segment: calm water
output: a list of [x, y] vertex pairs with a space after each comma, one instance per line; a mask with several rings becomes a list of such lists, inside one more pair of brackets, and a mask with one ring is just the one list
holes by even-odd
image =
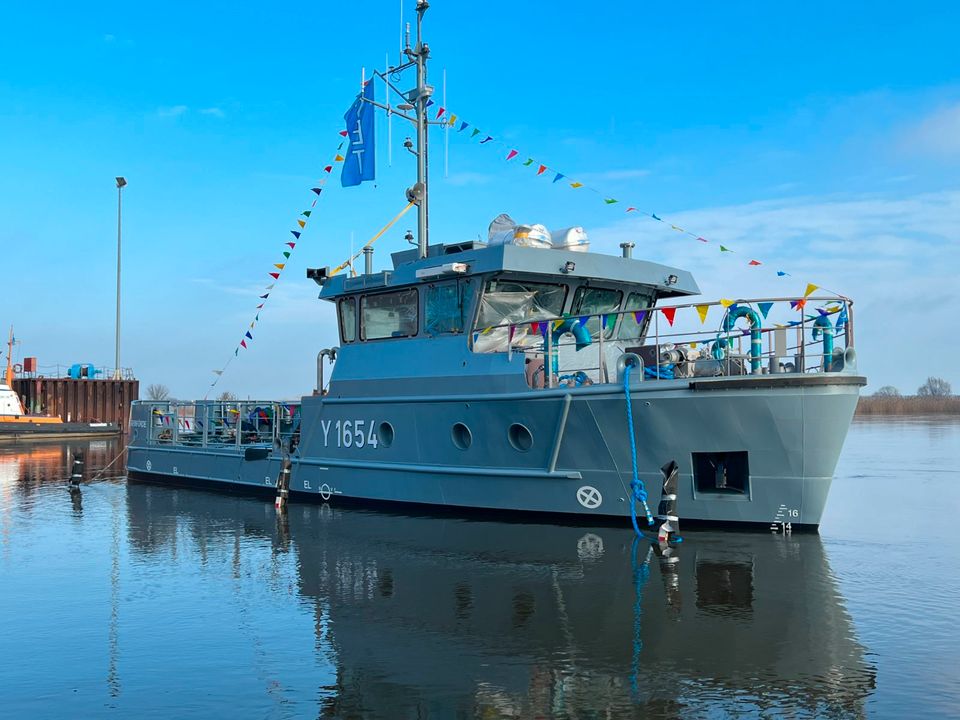
[[[691, 531], [672, 563], [633, 543], [630, 529], [569, 527], [390, 514], [293, 504], [284, 522], [267, 501], [127, 482], [117, 477], [91, 481], [72, 497], [65, 484], [67, 445], [0, 448], [0, 715], [7, 717], [382, 717], [386, 718], [837, 717], [960, 717], [960, 423], [938, 420], [857, 422], [852, 428], [819, 537]], [[112, 443], [87, 443], [89, 477], [117, 454]]]

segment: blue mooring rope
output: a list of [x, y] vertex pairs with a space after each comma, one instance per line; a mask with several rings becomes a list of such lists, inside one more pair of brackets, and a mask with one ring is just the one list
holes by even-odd
[[655, 523], [647, 502], [648, 497], [644, 483], [638, 476], [637, 453], [631, 402], [630, 383], [630, 375], [633, 368], [632, 364], [627, 364], [624, 370], [624, 387], [628, 428], [631, 450], [632, 471], [631, 490], [631, 500], [630, 504], [632, 525], [637, 535], [642, 536], [637, 520], [636, 504], [638, 501], [642, 504], [649, 527]]

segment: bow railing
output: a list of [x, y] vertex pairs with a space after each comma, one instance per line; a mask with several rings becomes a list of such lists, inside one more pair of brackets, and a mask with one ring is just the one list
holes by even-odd
[[[671, 380], [680, 378], [850, 371], [855, 363], [854, 343], [853, 302], [843, 296], [815, 295], [804, 297], [783, 297], [727, 300], [652, 307], [596, 313], [535, 317], [473, 329], [469, 342], [473, 352], [493, 352], [506, 353], [510, 361], [521, 356], [530, 387], [550, 387], [615, 382], [615, 371], [625, 354], [633, 355], [631, 362], [642, 365], [642, 371], [635, 374], [646, 380]], [[706, 325], [711, 317], [720, 324]]]

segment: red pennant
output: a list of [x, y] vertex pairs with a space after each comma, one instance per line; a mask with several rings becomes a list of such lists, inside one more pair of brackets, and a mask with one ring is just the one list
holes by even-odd
[[324, 172], [329, 173], [332, 171], [332, 165], [328, 165], [324, 167]]
[[751, 260], [748, 264], [748, 265], [753, 266], [758, 266], [762, 264], [760, 261], [755, 260]]
[[287, 242], [286, 245], [288, 245], [291, 249], [295, 248], [296, 244], [297, 243], [291, 242]]
[[676, 312], [676, 308], [672, 307], [662, 308], [661, 311], [666, 318], [670, 326], [673, 325]]
[[348, 131], [346, 130], [342, 130], [338, 132], [340, 136], [345, 137], [348, 135]]
[[537, 172], [537, 176], [542, 174], [546, 171], [547, 167], [544, 165], [540, 165]]
[[506, 158], [506, 160], [510, 160], [518, 154], [518, 151], [514, 150], [510, 150]]
[[247, 347], [245, 340], [241, 340], [241, 341], [240, 345], [244, 348], [246, 349]]
[[710, 242], [706, 239], [702, 237], [697, 237], [697, 240], [704, 243], [707, 243]]
[[445, 108], [441, 106], [438, 110], [436, 115], [436, 119], [438, 119], [443, 116], [445, 112]]
[[632, 211], [637, 211], [637, 208], [633, 207], [628, 207], [626, 210], [627, 214], [628, 213]]
[[275, 279], [277, 279], [278, 281], [280, 274], [277, 272], [270, 272], [269, 275]]

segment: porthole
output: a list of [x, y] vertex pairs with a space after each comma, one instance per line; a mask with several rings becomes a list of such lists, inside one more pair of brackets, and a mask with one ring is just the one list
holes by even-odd
[[468, 449], [472, 443], [472, 435], [470, 429], [463, 423], [457, 422], [452, 426], [451, 435], [452, 441], [455, 446], [462, 450]]
[[525, 425], [518, 423], [513, 423], [508, 430], [508, 439], [513, 448], [521, 452], [529, 451], [532, 447], [533, 443], [533, 437], [531, 432]]
[[378, 440], [379, 446], [389, 448], [392, 444], [395, 435], [393, 426], [388, 421], [382, 421], [378, 427]]

